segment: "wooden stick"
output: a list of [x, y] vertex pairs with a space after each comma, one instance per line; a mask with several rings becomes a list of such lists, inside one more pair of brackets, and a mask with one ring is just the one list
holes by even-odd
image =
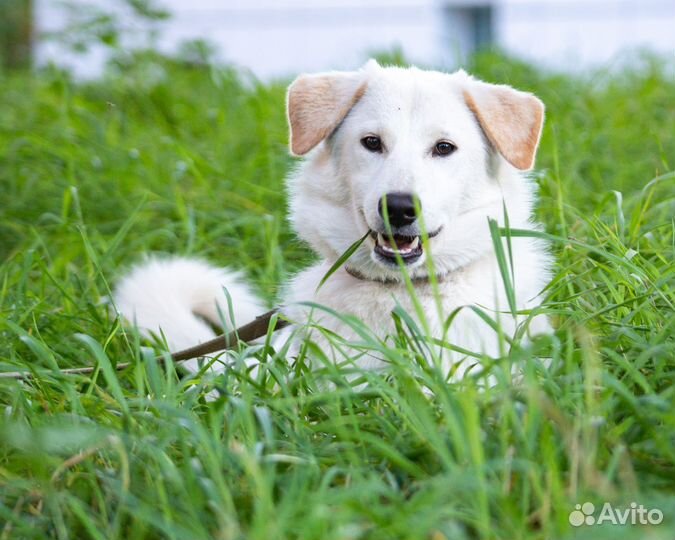
[[[171, 361], [176, 362], [181, 362], [226, 350], [230, 350], [236, 347], [240, 342], [249, 343], [267, 334], [273, 316], [279, 312], [275, 309], [259, 316], [251, 322], [233, 331], [192, 347], [171, 354]], [[31, 379], [35, 373], [28, 371], [22, 372], [0, 372], [0, 379]], [[96, 370], [98, 366], [89, 366], [88, 367], [68, 368], [59, 370], [58, 374], [90, 374]], [[276, 331], [288, 325], [288, 321], [277, 317], [271, 330]], [[131, 366], [132, 362], [115, 364], [115, 370], [121, 371]], [[155, 359], [162, 364], [166, 361], [166, 356], [160, 356]], [[50, 374], [45, 369], [44, 374]]]

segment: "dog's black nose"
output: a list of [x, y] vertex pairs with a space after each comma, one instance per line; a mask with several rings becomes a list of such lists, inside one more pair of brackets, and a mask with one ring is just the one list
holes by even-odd
[[378, 213], [384, 218], [384, 208], [386, 205], [386, 211], [389, 223], [392, 227], [401, 227], [412, 224], [417, 218], [415, 206], [415, 200], [412, 194], [406, 193], [395, 192], [386, 194], [380, 200], [378, 204]]

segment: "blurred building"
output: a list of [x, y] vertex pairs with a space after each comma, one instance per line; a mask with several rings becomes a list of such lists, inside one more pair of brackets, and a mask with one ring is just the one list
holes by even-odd
[[[203, 39], [215, 44], [220, 59], [248, 68], [262, 78], [285, 76], [302, 71], [356, 67], [371, 53], [400, 48], [408, 59], [423, 65], [453, 67], [474, 50], [485, 45], [495, 44], [518, 56], [554, 68], [573, 70], [606, 63], [620, 56], [623, 51], [642, 48], [675, 54], [675, 0], [283, 0], [158, 0], [173, 16], [162, 24], [149, 24], [160, 50], [173, 51], [185, 40]], [[69, 53], [57, 44], [39, 42], [36, 51], [37, 62], [54, 61], [72, 66], [82, 76], [94, 75], [99, 71], [105, 56], [103, 47], [81, 56]], [[38, 33], [55, 30], [64, 24], [67, 17], [56, 0], [35, 0], [35, 23]], [[70, 0], [71, 4], [96, 5], [107, 10], [119, 9], [120, 4], [109, 0]], [[123, 23], [140, 32], [137, 21], [129, 20]]]

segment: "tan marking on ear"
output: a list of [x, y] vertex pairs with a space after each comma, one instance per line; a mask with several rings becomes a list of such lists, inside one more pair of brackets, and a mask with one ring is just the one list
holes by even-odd
[[473, 80], [463, 93], [466, 104], [476, 117], [488, 139], [491, 143], [507, 161], [520, 170], [528, 170], [533, 167], [542, 129], [544, 117], [544, 104], [535, 96], [504, 85], [494, 85]]
[[290, 129], [290, 144], [291, 152], [296, 155], [304, 155], [332, 133], [365, 92], [366, 82], [362, 72], [334, 72], [325, 74], [303, 75], [297, 78], [289, 87], [287, 98], [287, 112]]

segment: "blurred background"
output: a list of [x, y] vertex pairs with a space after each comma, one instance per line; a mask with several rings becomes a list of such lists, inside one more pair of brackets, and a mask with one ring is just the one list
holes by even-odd
[[626, 52], [641, 49], [672, 55], [675, 51], [675, 0], [225, 0], [1, 0], [0, 53], [4, 65], [12, 67], [53, 63], [70, 69], [79, 77], [87, 78], [99, 75], [112, 49], [152, 48], [172, 54], [189, 46], [217, 60], [245, 68], [263, 80], [285, 77], [299, 72], [356, 67], [368, 56], [379, 51], [399, 51], [412, 63], [454, 68], [481, 48], [494, 47], [544, 68], [573, 71], [625, 62]]

